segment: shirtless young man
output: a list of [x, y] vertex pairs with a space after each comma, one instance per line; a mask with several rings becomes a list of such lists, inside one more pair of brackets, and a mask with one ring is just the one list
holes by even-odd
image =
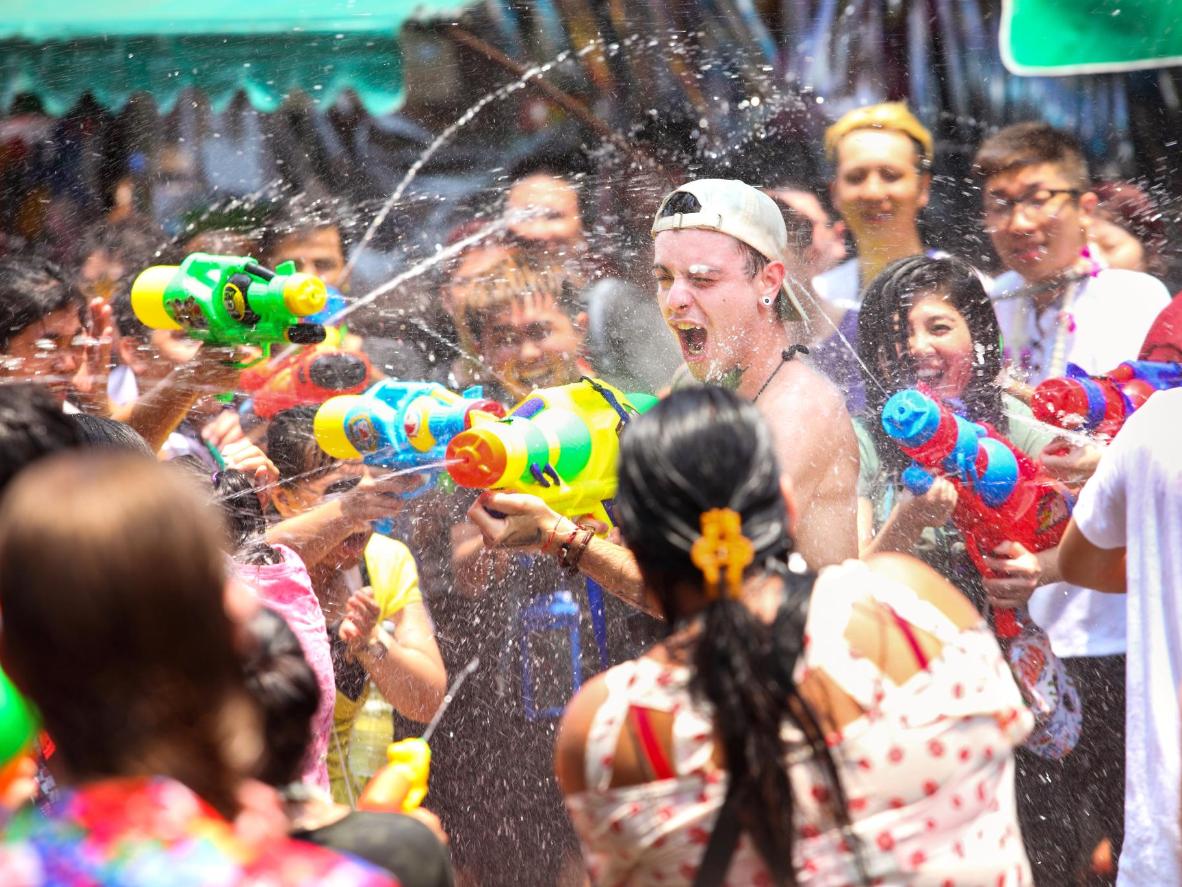
[[[785, 282], [786, 231], [780, 211], [768, 195], [734, 180], [698, 180], [684, 185], [665, 198], [653, 224], [654, 264], [658, 303], [667, 325], [677, 338], [689, 371], [697, 381], [728, 385], [756, 403], [773, 428], [778, 455], [791, 479], [801, 509], [797, 547], [813, 569], [857, 556], [855, 513], [858, 454], [850, 420], [839, 391], [803, 362], [795, 360], [785, 322], [800, 318], [800, 308]], [[546, 550], [545, 542], [565, 539], [575, 527], [534, 496], [488, 492], [468, 514], [484, 534], [485, 544]], [[601, 539], [592, 539], [579, 560], [579, 569], [614, 594], [648, 610], [636, 566], [623, 548]]]

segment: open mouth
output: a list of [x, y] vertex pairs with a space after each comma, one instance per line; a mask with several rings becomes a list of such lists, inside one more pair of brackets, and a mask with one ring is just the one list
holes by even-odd
[[1042, 246], [1034, 245], [1026, 245], [1010, 252], [1012, 257], [1016, 262], [1027, 264], [1034, 263], [1041, 260], [1045, 254], [1045, 250]]
[[705, 328], [691, 323], [675, 323], [674, 327], [679, 339], [683, 354], [687, 359], [700, 357], [705, 354], [707, 342], [707, 332]]
[[942, 369], [930, 368], [921, 368], [916, 371], [917, 381], [930, 385], [938, 384], [943, 375]]
[[341, 542], [336, 551], [337, 558], [341, 563], [357, 559], [363, 554], [371, 535], [370, 531], [366, 530], [351, 535]]

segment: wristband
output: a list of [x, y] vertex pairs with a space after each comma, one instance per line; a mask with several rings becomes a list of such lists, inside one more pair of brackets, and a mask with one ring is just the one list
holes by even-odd
[[560, 555], [559, 563], [568, 575], [575, 575], [578, 571], [578, 565], [594, 534], [594, 530], [586, 527], [576, 526], [576, 528], [559, 548]]
[[560, 517], [556, 519], [554, 526], [541, 547], [541, 551], [546, 554], [553, 553], [549, 550], [551, 545], [555, 540], [556, 534], [562, 518]]

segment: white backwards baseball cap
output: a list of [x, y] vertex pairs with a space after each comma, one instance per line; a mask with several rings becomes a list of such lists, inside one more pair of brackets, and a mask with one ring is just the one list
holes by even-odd
[[[787, 248], [787, 232], [781, 211], [770, 197], [761, 191], [739, 180], [721, 179], [701, 179], [686, 183], [665, 197], [658, 210], [651, 229], [652, 237], [666, 230], [697, 229], [714, 230], [728, 235], [746, 244], [770, 260], [783, 262]], [[785, 275], [780, 311], [782, 318], [790, 322], [804, 319], [804, 312]], [[700, 207], [696, 212], [664, 215], [665, 207], [674, 196], [682, 192], [693, 195]]]

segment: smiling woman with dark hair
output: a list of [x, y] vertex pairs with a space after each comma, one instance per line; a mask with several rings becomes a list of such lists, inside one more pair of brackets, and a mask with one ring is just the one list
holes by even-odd
[[866, 389], [866, 408], [855, 424], [860, 450], [859, 499], [859, 534], [862, 553], [894, 551], [916, 554], [971, 595], [978, 607], [984, 610], [986, 593], [994, 594], [993, 606], [1023, 605], [1038, 584], [1059, 578], [1055, 552], [1036, 555], [1016, 550], [1009, 558], [997, 558], [1000, 578], [982, 580], [967, 558], [959, 535], [947, 525], [957, 498], [948, 480], [939, 477], [925, 495], [913, 496], [903, 489], [899, 476], [911, 461], [882, 430], [881, 415], [886, 400], [898, 391], [921, 383], [970, 421], [988, 423], [1033, 459], [1037, 458], [1058, 432], [1036, 421], [1028, 406], [1002, 391], [1002, 347], [996, 313], [973, 266], [959, 259], [917, 256], [894, 262], [867, 286], [859, 319], [858, 348]]

